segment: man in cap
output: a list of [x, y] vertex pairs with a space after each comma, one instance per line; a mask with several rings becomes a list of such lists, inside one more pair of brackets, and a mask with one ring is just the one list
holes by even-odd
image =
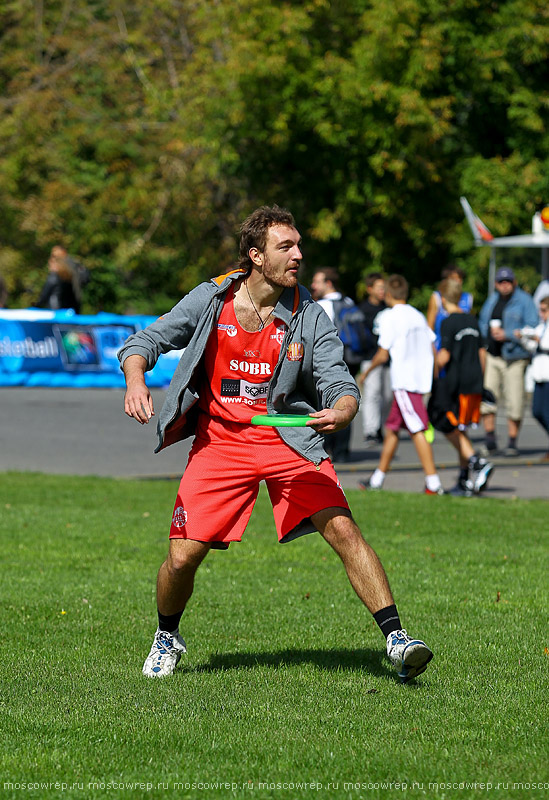
[[536, 327], [538, 316], [532, 296], [518, 287], [515, 275], [510, 267], [500, 267], [495, 276], [495, 290], [483, 304], [479, 317], [480, 330], [487, 344], [486, 363], [484, 379], [484, 387], [494, 395], [495, 402], [482, 402], [481, 412], [486, 435], [486, 447], [490, 455], [497, 452], [497, 445], [495, 428], [497, 405], [503, 399], [505, 404], [508, 426], [508, 446], [502, 453], [507, 456], [518, 456], [517, 440], [523, 414], [524, 400], [524, 374], [530, 356], [513, 332], [526, 326]]

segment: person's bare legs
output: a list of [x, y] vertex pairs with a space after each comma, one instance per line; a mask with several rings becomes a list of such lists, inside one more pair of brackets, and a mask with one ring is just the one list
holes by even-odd
[[419, 432], [411, 435], [412, 440], [413, 442], [425, 475], [427, 476], [436, 474], [436, 469], [434, 461], [433, 452], [431, 446], [426, 440], [424, 431]]
[[397, 433], [391, 429], [387, 428], [385, 430], [384, 440], [378, 466], [378, 469], [385, 474], [388, 470], [399, 445], [399, 438]]
[[386, 427], [382, 449], [378, 465], [374, 472], [368, 481], [360, 481], [359, 484], [362, 488], [369, 489], [381, 489], [384, 483], [385, 475], [389, 468], [398, 447], [399, 441], [398, 433]]
[[372, 614], [394, 603], [385, 571], [377, 555], [367, 542], [347, 510], [340, 508], [327, 508], [311, 516], [311, 521], [338, 555], [342, 561], [352, 586], [358, 596]]
[[507, 419], [509, 440], [515, 440], [518, 438], [519, 430], [520, 430], [521, 420], [517, 420]]
[[495, 433], [495, 425], [496, 417], [495, 413], [487, 413], [482, 415], [482, 421], [486, 434]]
[[[193, 591], [195, 574], [200, 564], [210, 549], [210, 545], [190, 540], [178, 539], [170, 539], [169, 552], [167, 558], [159, 570], [157, 580], [157, 603], [159, 614], [159, 625], [150, 651], [143, 666], [143, 674], [150, 678], [160, 678], [172, 675], [182, 655], [186, 650], [186, 645], [179, 633], [178, 626], [180, 617]], [[169, 629], [163, 627], [170, 625]]]
[[402, 681], [406, 682], [422, 673], [426, 668], [433, 655], [431, 651], [423, 641], [408, 636], [402, 628], [385, 571], [377, 555], [366, 541], [347, 509], [339, 508], [328, 508], [311, 516], [311, 520], [342, 561], [353, 589], [374, 617], [387, 640], [387, 655], [397, 670]]
[[459, 462], [461, 468], [466, 468], [468, 465], [470, 460], [474, 455], [474, 449], [471, 442], [465, 433], [455, 428], [451, 433], [446, 433], [445, 435], [448, 441], [452, 444], [459, 454]]
[[168, 556], [159, 569], [157, 580], [157, 605], [161, 614], [168, 616], [182, 612], [185, 608], [194, 588], [194, 578], [198, 568], [210, 549], [210, 545], [192, 540], [178, 539], [170, 539]]

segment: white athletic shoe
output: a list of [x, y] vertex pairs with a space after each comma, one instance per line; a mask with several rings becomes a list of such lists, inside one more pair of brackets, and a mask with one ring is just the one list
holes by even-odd
[[423, 641], [411, 638], [405, 630], [397, 630], [387, 636], [387, 654], [390, 660], [395, 667], [402, 682], [405, 683], [425, 671], [427, 665], [433, 656], [432, 652]]
[[183, 653], [186, 653], [186, 645], [179, 633], [173, 634], [157, 629], [152, 647], [143, 667], [143, 674], [148, 677], [164, 677], [172, 674]]
[[471, 477], [473, 482], [473, 490], [475, 494], [479, 494], [486, 486], [489, 479], [494, 470], [494, 464], [486, 459], [481, 457], [473, 457], [470, 462]]

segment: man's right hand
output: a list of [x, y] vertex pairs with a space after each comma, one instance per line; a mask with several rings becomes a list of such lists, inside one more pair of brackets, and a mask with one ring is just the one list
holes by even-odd
[[154, 410], [152, 398], [144, 378], [146, 363], [145, 359], [139, 355], [133, 355], [128, 357], [124, 363], [123, 368], [127, 387], [125, 395], [124, 409], [126, 414], [135, 419], [142, 424], [146, 424], [154, 414]]
[[125, 395], [124, 409], [126, 414], [135, 419], [142, 424], [147, 424], [154, 413], [153, 401], [147, 385], [143, 382], [142, 386], [136, 385], [128, 386]]

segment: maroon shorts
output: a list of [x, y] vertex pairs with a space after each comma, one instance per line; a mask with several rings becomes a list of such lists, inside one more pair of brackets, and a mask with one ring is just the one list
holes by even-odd
[[397, 432], [403, 428], [409, 431], [411, 435], [427, 429], [429, 425], [427, 411], [423, 401], [423, 395], [418, 393], [410, 392], [403, 390], [394, 390], [392, 406], [385, 424], [392, 431]]
[[260, 481], [265, 481], [271, 502], [279, 541], [286, 542], [316, 529], [309, 517], [326, 508], [339, 507], [348, 510], [349, 506], [332, 464], [327, 458], [317, 465], [300, 456], [285, 443], [274, 429], [221, 421], [201, 415], [201, 423], [191, 450], [187, 467], [181, 481], [175, 504], [169, 538], [188, 539], [210, 543], [212, 547], [225, 549], [231, 541], [240, 541], [249, 519], [258, 494]]

